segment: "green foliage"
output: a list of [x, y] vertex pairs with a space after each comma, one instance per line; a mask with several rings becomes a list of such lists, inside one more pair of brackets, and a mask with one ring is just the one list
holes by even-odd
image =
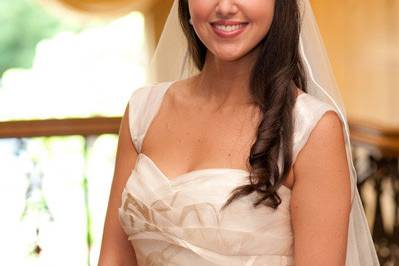
[[31, 67], [37, 43], [41, 40], [52, 36], [57, 32], [66, 30], [71, 31], [78, 31], [79, 27], [75, 25], [71, 25], [52, 15], [35, 0], [0, 0], [0, 78], [4, 71], [10, 68], [27, 68]]

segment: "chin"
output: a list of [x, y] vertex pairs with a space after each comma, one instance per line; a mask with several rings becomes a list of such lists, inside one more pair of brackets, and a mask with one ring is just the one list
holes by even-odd
[[212, 49], [208, 49], [208, 51], [212, 54], [214, 58], [219, 60], [229, 62], [238, 60], [250, 55], [255, 52], [256, 52], [258, 46], [254, 44], [253, 48], [252, 45], [246, 46], [241, 45], [237, 46], [238, 45], [234, 46], [215, 47]]
[[241, 58], [241, 56], [216, 56], [214, 57], [220, 61], [227, 62], [232, 62], [237, 60]]
[[246, 53], [236, 51], [231, 53], [229, 53], [225, 51], [221, 52], [218, 52], [212, 53], [216, 60], [217, 59], [221, 61], [225, 61], [228, 62], [235, 61], [243, 57]]

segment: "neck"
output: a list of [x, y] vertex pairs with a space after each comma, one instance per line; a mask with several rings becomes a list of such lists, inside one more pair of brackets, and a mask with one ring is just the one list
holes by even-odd
[[200, 95], [206, 98], [209, 103], [213, 103], [219, 106], [235, 105], [240, 104], [247, 104], [253, 102], [250, 93], [249, 88], [250, 74], [256, 58], [256, 52], [252, 50], [252, 52], [235, 61], [222, 61], [209, 52], [207, 54], [204, 66], [200, 74], [195, 77], [195, 88]]

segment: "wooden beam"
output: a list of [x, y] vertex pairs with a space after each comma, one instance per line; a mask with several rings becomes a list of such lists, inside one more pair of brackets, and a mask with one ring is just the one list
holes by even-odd
[[90, 135], [113, 134], [118, 134], [119, 126], [121, 121], [121, 117], [95, 117], [93, 118], [58, 119], [20, 121], [0, 122], [0, 138], [26, 138], [33, 137], [56, 136], [60, 136], [81, 135], [85, 136]]
[[349, 122], [351, 136], [351, 140], [354, 144], [366, 146], [370, 148], [376, 149], [380, 151], [384, 156], [395, 157], [399, 157], [399, 128], [385, 126], [361, 120], [357, 120], [351, 119]]

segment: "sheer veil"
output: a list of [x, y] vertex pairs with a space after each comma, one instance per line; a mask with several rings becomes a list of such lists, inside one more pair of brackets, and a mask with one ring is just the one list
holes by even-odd
[[[308, 93], [333, 106], [339, 115], [344, 127], [344, 135], [351, 180], [352, 206], [350, 217], [348, 236], [346, 266], [356, 266], [379, 265], [378, 260], [361, 201], [356, 185], [357, 181], [357, 177], [353, 163], [350, 141], [349, 129], [343, 104], [330, 65], [309, 0], [298, 0], [301, 8], [302, 22], [302, 26], [300, 38], [300, 51], [308, 78]], [[194, 66], [189, 57], [187, 47], [187, 43], [178, 20], [178, 0], [175, 0], [168, 17], [159, 42], [157, 46], [149, 68], [148, 82], [159, 82], [183, 79], [195, 74], [198, 70]]]

